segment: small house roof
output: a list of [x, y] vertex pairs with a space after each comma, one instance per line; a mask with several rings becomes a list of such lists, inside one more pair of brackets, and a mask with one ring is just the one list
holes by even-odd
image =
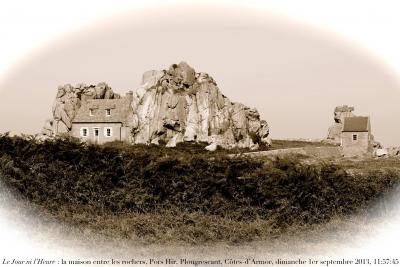
[[355, 116], [353, 117], [347, 117], [344, 119], [343, 132], [368, 132], [369, 130], [369, 117]]
[[[117, 123], [115, 122], [125, 123], [129, 114], [130, 108], [130, 102], [123, 98], [119, 99], [92, 99], [81, 102], [81, 106], [77, 111], [76, 115], [72, 121], [74, 123]], [[106, 112], [107, 108], [111, 110], [111, 115], [106, 117]], [[92, 113], [89, 112], [92, 110]]]

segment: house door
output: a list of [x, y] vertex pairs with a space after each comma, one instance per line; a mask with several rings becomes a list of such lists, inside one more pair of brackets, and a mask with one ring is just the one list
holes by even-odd
[[97, 145], [99, 142], [99, 128], [94, 128], [94, 141]]

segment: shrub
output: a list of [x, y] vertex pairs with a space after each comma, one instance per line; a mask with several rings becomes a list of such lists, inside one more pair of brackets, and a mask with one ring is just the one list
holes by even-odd
[[352, 214], [363, 210], [375, 200], [399, 183], [399, 175], [393, 173], [389, 175], [373, 173], [369, 176], [352, 176], [339, 166], [330, 163], [304, 164], [294, 157], [286, 157], [267, 162], [252, 158], [242, 157], [228, 157], [226, 151], [205, 152], [195, 144], [184, 144], [172, 149], [154, 146], [136, 145], [125, 145], [121, 143], [110, 143], [104, 146], [88, 145], [68, 138], [54, 139], [42, 141], [18, 137], [11, 137], [6, 134], [0, 136], [0, 177], [4, 183], [20, 193], [20, 196], [41, 207], [55, 216], [73, 221], [77, 214], [87, 213], [94, 217], [123, 214], [141, 214], [164, 213], [169, 210], [176, 212], [177, 216], [189, 213], [211, 216], [238, 222], [252, 222], [258, 220], [267, 220], [280, 230], [291, 225], [305, 225], [326, 222], [335, 216]]

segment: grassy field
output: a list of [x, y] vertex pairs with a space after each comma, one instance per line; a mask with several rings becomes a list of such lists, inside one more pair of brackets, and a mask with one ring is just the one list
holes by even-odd
[[[180, 145], [173, 149], [156, 146], [113, 144], [103, 146], [87, 145], [68, 139], [38, 141], [30, 137], [23, 138], [0, 135], [0, 179], [19, 200], [35, 208], [39, 216], [84, 229], [88, 233], [97, 233], [112, 238], [119, 238], [154, 243], [183, 242], [198, 244], [210, 242], [225, 241], [237, 243], [260, 240], [311, 227], [356, 214], [367, 213], [376, 201], [395, 188], [400, 181], [399, 160], [377, 160], [366, 163], [353, 161], [332, 163], [320, 162], [305, 165], [294, 156], [270, 160], [242, 157], [231, 158], [226, 156], [233, 151], [218, 150], [214, 152], [204, 151], [203, 146], [194, 144]], [[375, 171], [385, 165], [389, 171]], [[355, 167], [359, 167], [359, 172], [351, 172]]]
[[267, 148], [270, 150], [282, 149], [289, 148], [311, 147], [320, 147], [327, 146], [329, 147], [334, 145], [327, 143], [315, 141], [311, 141], [293, 140], [286, 140], [274, 139], [273, 138], [271, 147]]

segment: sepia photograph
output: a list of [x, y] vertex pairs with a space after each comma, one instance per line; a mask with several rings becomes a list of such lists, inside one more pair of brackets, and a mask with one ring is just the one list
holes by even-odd
[[400, 38], [397, 34], [399, 4], [394, 1], [380, 2], [375, 0], [338, 2], [305, 1], [124, 1], [6, 1], [0, 3], [0, 32], [2, 36], [0, 61], [0, 265], [13, 266], [214, 266], [365, 266], [400, 265], [398, 242], [400, 235], [400, 122]]

